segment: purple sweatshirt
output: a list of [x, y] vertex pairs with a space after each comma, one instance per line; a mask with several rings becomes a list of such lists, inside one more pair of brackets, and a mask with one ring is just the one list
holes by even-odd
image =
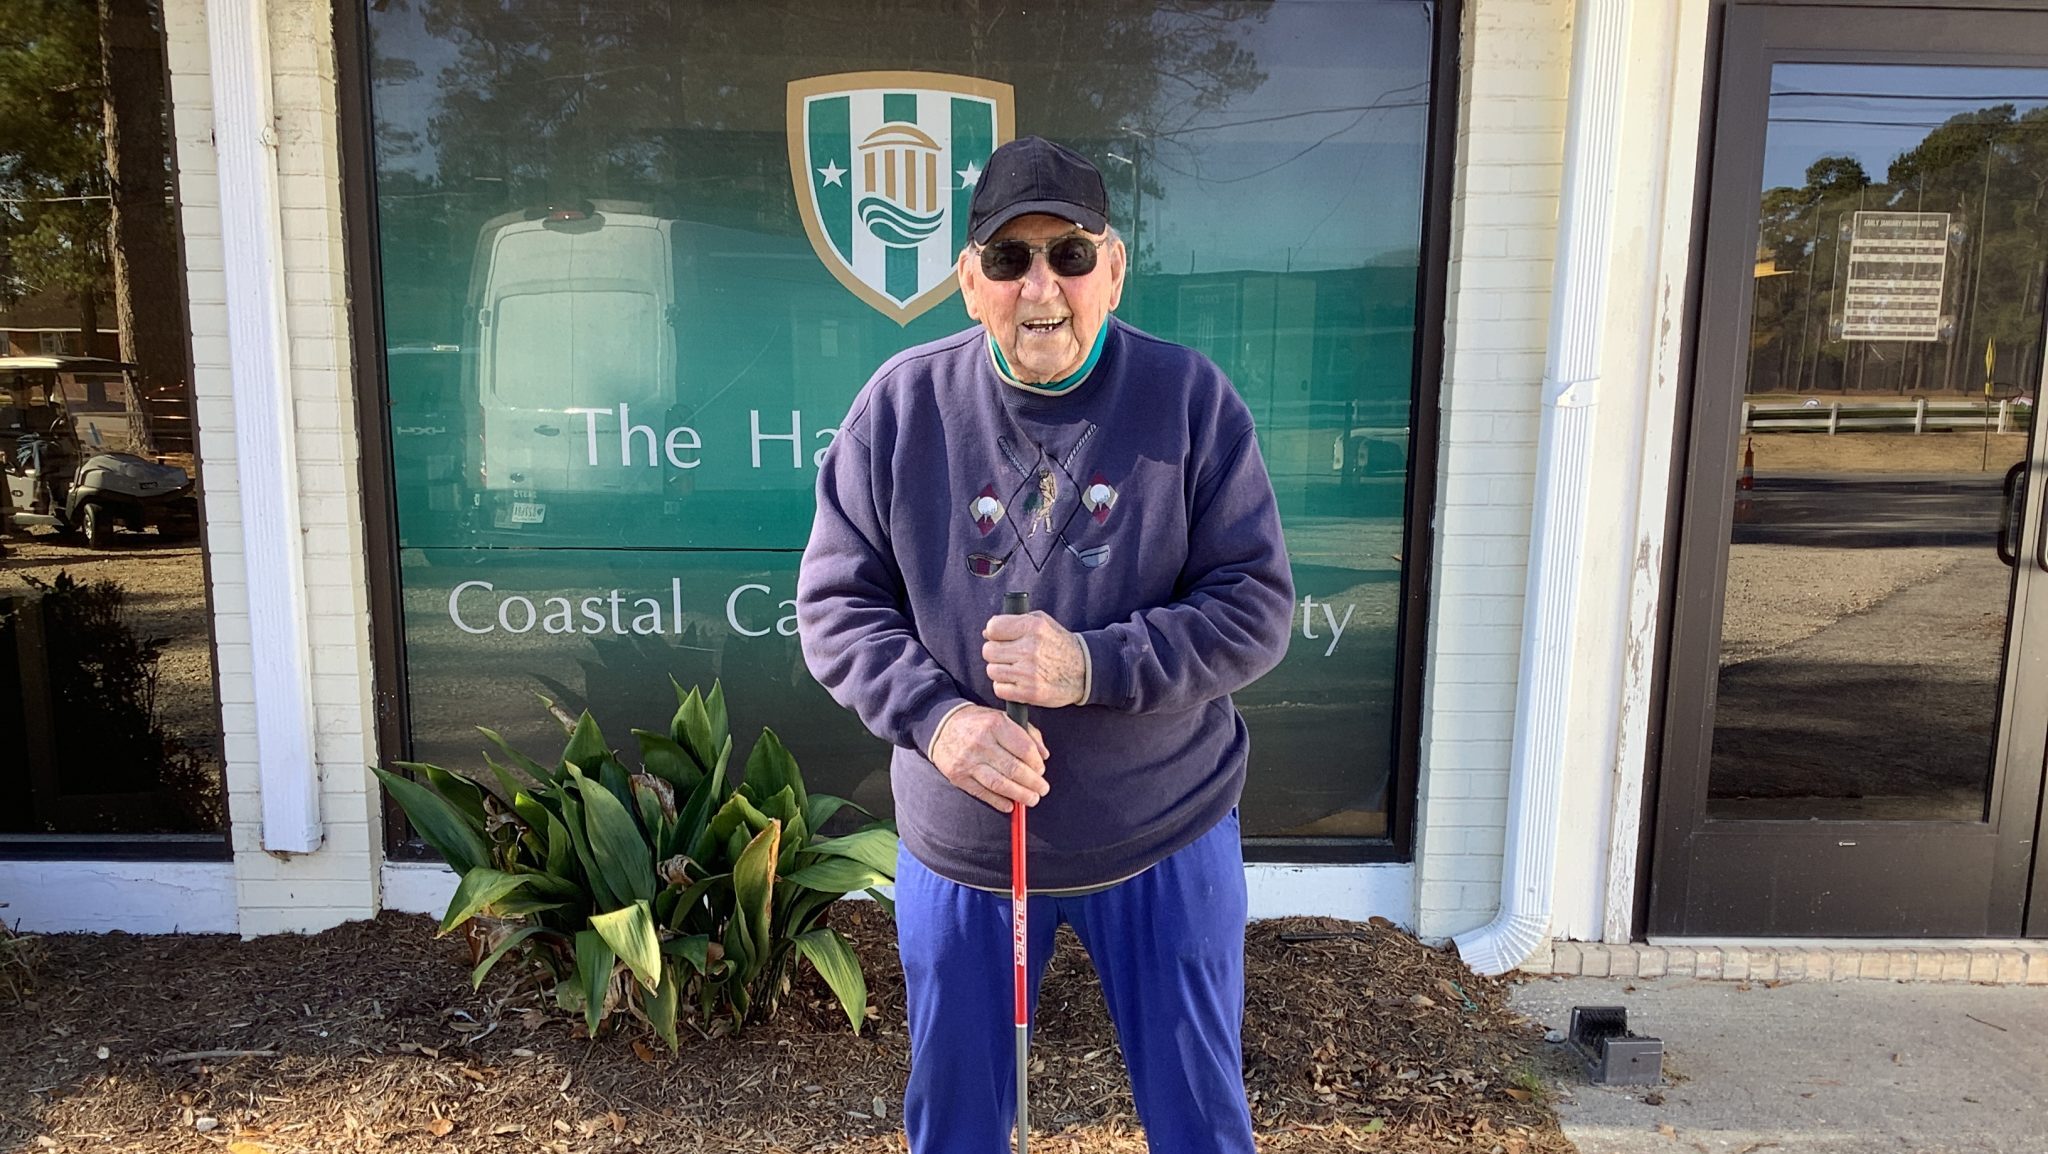
[[1008, 887], [1008, 818], [950, 784], [925, 757], [939, 724], [963, 702], [1002, 708], [984, 669], [981, 630], [1008, 590], [1019, 590], [1084, 642], [1091, 672], [1084, 704], [1031, 711], [1048, 747], [1048, 794], [1030, 813], [1033, 890], [1096, 886], [1134, 875], [1195, 840], [1239, 803], [1247, 765], [1247, 729], [1228, 696], [1278, 664], [1289, 637], [1294, 594], [1278, 512], [1247, 408], [1218, 368], [1198, 353], [1111, 320], [1099, 361], [1081, 382], [1053, 396], [1003, 382], [981, 327], [904, 351], [885, 364], [856, 398], [819, 471], [816, 517], [799, 575], [797, 604], [803, 651], [812, 674], [874, 733], [895, 745], [891, 771], [897, 823], [908, 850], [937, 874], [973, 887]]

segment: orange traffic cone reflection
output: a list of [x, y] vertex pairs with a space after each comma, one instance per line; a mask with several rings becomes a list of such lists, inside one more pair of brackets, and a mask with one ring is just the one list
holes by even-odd
[[1747, 522], [1753, 519], [1754, 513], [1753, 500], [1747, 495], [1755, 489], [1754, 470], [1754, 451], [1753, 438], [1746, 438], [1741, 465], [1735, 484], [1737, 494], [1734, 505], [1734, 521]]

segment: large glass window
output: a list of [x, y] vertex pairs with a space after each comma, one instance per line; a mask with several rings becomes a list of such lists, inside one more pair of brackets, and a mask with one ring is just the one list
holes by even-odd
[[111, 839], [155, 853], [218, 853], [225, 850], [222, 758], [192, 419], [186, 305], [178, 233], [161, 7], [150, 0], [86, 4], [24, 0], [0, 6], [0, 790], [0, 854], [88, 852]]
[[887, 808], [882, 750], [806, 676], [794, 632], [794, 574], [811, 518], [815, 464], [857, 389], [896, 350], [968, 327], [950, 275], [978, 162], [1002, 139], [1033, 132], [1080, 147], [1102, 168], [1135, 265], [1119, 314], [1138, 327], [1201, 349], [1226, 369], [1251, 407], [1283, 507], [1299, 596], [1289, 657], [1238, 701], [1255, 730], [1245, 827], [1252, 836], [1386, 837], [1397, 747], [1396, 689], [1435, 5], [1404, 0], [1247, 3], [1066, 2], [1031, 9], [933, 0], [755, 6], [697, 3], [395, 0], [368, 12], [377, 233], [410, 744], [419, 759], [469, 763], [480, 723], [540, 748], [555, 738], [532, 693], [595, 710], [608, 725], [649, 724], [673, 710], [671, 684], [724, 679], [738, 732], [775, 725], [822, 788]]

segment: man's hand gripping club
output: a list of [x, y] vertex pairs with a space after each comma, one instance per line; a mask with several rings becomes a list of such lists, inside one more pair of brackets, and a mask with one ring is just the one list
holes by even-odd
[[[1008, 813], [1014, 804], [1034, 805], [1050, 789], [1045, 776], [1046, 748], [1037, 726], [1019, 727], [1000, 710], [967, 704], [945, 719], [931, 744], [931, 761], [950, 782], [998, 811]], [[1081, 640], [1040, 610], [1028, 614], [991, 616], [984, 630], [983, 656], [998, 698], [1046, 708], [1079, 704], [1085, 692], [1086, 662]]]

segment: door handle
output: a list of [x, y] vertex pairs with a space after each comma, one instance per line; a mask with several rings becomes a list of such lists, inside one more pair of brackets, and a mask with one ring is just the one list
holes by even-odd
[[2003, 483], [1996, 543], [1996, 551], [2000, 560], [2009, 566], [2018, 566], [2020, 520], [2017, 507], [2021, 498], [2019, 482], [2026, 472], [2026, 462], [2014, 464], [2008, 471]]

